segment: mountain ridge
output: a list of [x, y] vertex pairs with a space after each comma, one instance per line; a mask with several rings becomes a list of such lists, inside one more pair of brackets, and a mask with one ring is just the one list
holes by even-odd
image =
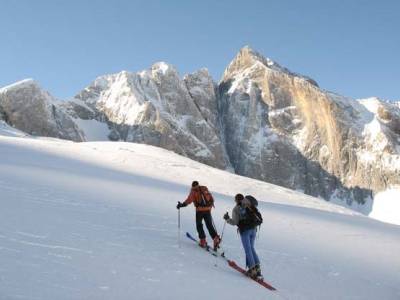
[[[138, 72], [123, 71], [98, 77], [88, 86], [68, 101], [58, 103], [54, 109], [64, 117], [57, 131], [42, 130], [40, 134], [80, 141], [87, 140], [118, 140], [148, 144], [161, 147], [218, 168], [231, 170], [236, 173], [304, 192], [311, 195], [349, 205], [354, 201], [369, 206], [374, 193], [400, 183], [400, 109], [396, 105], [379, 100], [354, 100], [321, 89], [314, 79], [293, 72], [246, 46], [241, 49], [225, 70], [219, 83], [215, 82], [206, 68], [180, 77], [176, 68], [165, 62], [155, 63], [148, 69]], [[10, 120], [10, 110], [4, 111], [9, 99], [0, 91], [0, 116], [5, 120]], [[36, 132], [12, 122], [16, 127], [32, 134]], [[367, 109], [375, 101], [373, 112]], [[52, 97], [41, 102], [55, 102]], [[62, 131], [64, 127], [68, 129], [66, 134]], [[50, 116], [42, 114], [44, 119]]]

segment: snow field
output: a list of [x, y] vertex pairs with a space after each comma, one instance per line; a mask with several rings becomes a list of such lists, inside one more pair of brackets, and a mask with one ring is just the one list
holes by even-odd
[[[360, 215], [350, 210], [292, 191], [211, 168], [164, 150], [144, 145], [120, 143], [82, 143], [24, 138], [0, 137], [0, 181], [1, 199], [0, 222], [0, 299], [244, 299], [279, 299], [283, 297], [290, 299], [398, 299], [400, 295], [400, 254], [399, 226], [382, 223]], [[222, 215], [233, 207], [233, 195], [237, 193], [252, 194], [261, 200], [260, 206], [264, 219], [256, 246], [261, 259], [265, 278], [280, 291], [281, 296], [264, 289], [230, 268], [221, 260], [217, 261], [184, 236], [186, 230], [195, 235], [194, 212], [193, 206], [181, 210], [182, 234], [180, 247], [178, 246], [176, 202], [184, 200], [192, 180], [198, 180], [209, 187], [216, 199], [216, 208], [213, 212], [215, 224], [219, 232], [223, 225]], [[244, 266], [244, 255], [235, 227], [226, 225], [223, 246], [227, 256]]]

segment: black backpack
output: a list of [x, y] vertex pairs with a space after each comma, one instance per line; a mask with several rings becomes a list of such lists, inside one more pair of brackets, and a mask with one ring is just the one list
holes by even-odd
[[256, 207], [258, 206], [258, 202], [256, 198], [250, 195], [247, 195], [243, 198], [245, 198], [249, 201], [252, 206]]
[[248, 208], [249, 217], [253, 225], [254, 224], [256, 226], [260, 226], [262, 224], [263, 220], [262, 216], [258, 209], [255, 207], [253, 206]]
[[250, 195], [245, 196], [245, 198], [249, 201], [250, 205], [248, 208], [248, 211], [249, 217], [253, 225], [259, 226], [262, 224], [263, 220], [263, 219], [261, 214], [257, 208], [258, 204], [258, 202], [256, 198]]

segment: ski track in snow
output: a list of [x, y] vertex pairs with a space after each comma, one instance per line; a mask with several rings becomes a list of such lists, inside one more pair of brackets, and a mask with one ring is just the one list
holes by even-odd
[[[334, 205], [290, 191], [207, 167], [163, 150], [143, 145], [110, 143], [75, 143], [0, 137], [0, 181], [1, 199], [0, 222], [0, 299], [250, 299], [400, 299], [400, 227], [379, 222]], [[179, 248], [177, 240], [177, 217], [176, 202], [184, 200], [194, 178], [208, 185], [216, 197], [216, 208], [213, 213], [216, 226], [220, 232], [223, 224], [222, 215], [233, 207], [233, 195], [237, 192], [253, 194], [270, 202], [259, 202], [265, 220], [256, 243], [266, 280], [278, 289], [280, 295], [266, 290], [232, 269], [222, 260], [207, 254], [184, 236], [185, 231], [196, 234], [193, 206], [181, 210], [182, 233]], [[244, 255], [235, 227], [226, 226], [223, 246], [227, 256], [243, 267]]]

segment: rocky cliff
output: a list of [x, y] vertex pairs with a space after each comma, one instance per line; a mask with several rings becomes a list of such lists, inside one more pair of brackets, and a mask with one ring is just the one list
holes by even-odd
[[35, 81], [28, 79], [0, 89], [0, 119], [4, 120], [10, 125], [29, 134], [67, 139], [75, 141], [84, 141], [83, 134], [70, 116], [61, 109], [57, 100], [48, 93], [41, 89]]
[[150, 69], [137, 73], [123, 72], [116, 74], [99, 77], [88, 87], [82, 91], [71, 101], [67, 102], [64, 106], [74, 118], [89, 119], [95, 119], [101, 122], [106, 121], [110, 130], [109, 138], [113, 140], [119, 140], [149, 144], [165, 148], [199, 161], [220, 168], [226, 168], [230, 165], [226, 154], [224, 145], [220, 138], [220, 127], [218, 122], [217, 101], [215, 85], [207, 70], [203, 69], [193, 74], [186, 75], [182, 80], [177, 71], [170, 65], [162, 62], [153, 65]]
[[[315, 81], [303, 76], [291, 72], [269, 59], [263, 57], [246, 46], [239, 53], [227, 68], [220, 83], [220, 106], [222, 122], [228, 143], [226, 144], [231, 162], [237, 173], [257, 178], [288, 187], [303, 190], [307, 193], [327, 199], [341, 198], [362, 203], [375, 191], [385, 189], [388, 185], [400, 183], [399, 144], [399, 133], [397, 127], [400, 112], [394, 105], [376, 100], [377, 111], [368, 110], [368, 104], [372, 100], [358, 101], [340, 96], [320, 89]], [[371, 132], [371, 126], [375, 126], [376, 132]], [[390, 110], [391, 114], [384, 118]], [[367, 152], [370, 157], [366, 160]], [[377, 146], [378, 139], [381, 146]]]

